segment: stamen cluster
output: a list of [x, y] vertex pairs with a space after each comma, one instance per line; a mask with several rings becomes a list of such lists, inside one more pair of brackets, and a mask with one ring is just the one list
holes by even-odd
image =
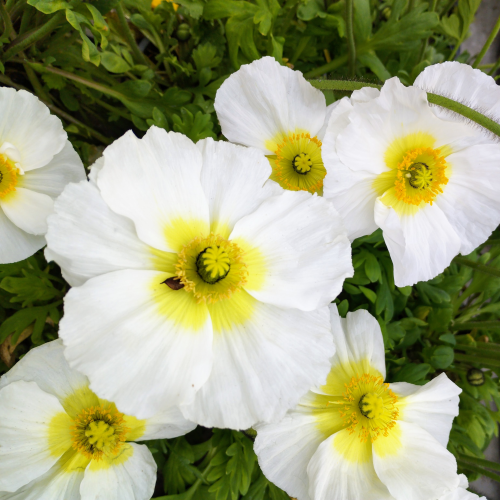
[[17, 184], [17, 167], [4, 155], [0, 155], [0, 198], [4, 197], [8, 194], [14, 191]]

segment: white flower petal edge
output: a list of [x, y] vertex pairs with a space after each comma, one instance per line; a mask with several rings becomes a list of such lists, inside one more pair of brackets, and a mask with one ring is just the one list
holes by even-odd
[[139, 445], [132, 443], [126, 445], [122, 454], [127, 456], [124, 462], [119, 455], [114, 463], [107, 467], [102, 467], [97, 463], [91, 462], [87, 468], [80, 488], [81, 500], [148, 500], [153, 496], [156, 479], [157, 466], [151, 453], [145, 445]]
[[209, 225], [208, 205], [200, 183], [202, 160], [201, 153], [191, 140], [182, 134], [165, 131], [154, 126], [140, 140], [130, 131], [104, 150], [105, 166], [97, 173], [97, 184], [105, 201], [114, 212], [127, 217], [134, 222], [138, 236], [144, 242], [160, 250], [178, 252], [182, 245], [180, 236], [174, 237], [176, 225], [182, 220], [184, 229], [187, 222], [191, 222], [192, 236], [197, 236], [201, 230], [208, 233]]
[[267, 154], [274, 155], [274, 150], [269, 149], [268, 141], [272, 141], [280, 134], [304, 130], [315, 136], [322, 129], [326, 114], [326, 106], [324, 94], [307, 82], [301, 73], [280, 65], [272, 56], [263, 58], [243, 66], [223, 83], [217, 92], [214, 105], [222, 128], [222, 132], [229, 141], [263, 150]]
[[[89, 377], [92, 389], [101, 397], [114, 402], [124, 412], [142, 418], [152, 417], [158, 412], [193, 398], [195, 393], [206, 381], [212, 368], [212, 327], [207, 309], [197, 306], [191, 294], [172, 290], [162, 283], [169, 276], [155, 271], [121, 270], [95, 277], [80, 287], [71, 289], [65, 298], [65, 313], [60, 325], [60, 335], [66, 347], [64, 354], [72, 367], [81, 371]], [[156, 290], [162, 288], [163, 298], [155, 299]], [[188, 321], [194, 316], [195, 325]], [[144, 366], [155, 366], [153, 371]]]
[[217, 303], [210, 308], [214, 329], [213, 349], [215, 362], [209, 379], [196, 394], [194, 402], [188, 405], [182, 405], [181, 409], [185, 417], [207, 427], [245, 429], [259, 422], [270, 422], [280, 420], [288, 409], [296, 405], [300, 397], [305, 394], [310, 386], [322, 383], [328, 370], [328, 358], [335, 353], [329, 330], [327, 307], [308, 313], [293, 309], [285, 310], [256, 301], [242, 290], [238, 298], [240, 310], [250, 309], [252, 315], [244, 321], [231, 323], [221, 315], [222, 309], [216, 309]]
[[466, 490], [468, 486], [468, 481], [465, 475], [461, 474], [459, 476], [459, 487], [453, 490], [446, 493], [437, 500], [487, 500], [486, 496], [480, 497], [477, 495]]
[[[284, 308], [294, 307], [305, 311], [309, 311], [326, 306], [340, 293], [344, 279], [353, 275], [350, 244], [340, 217], [331, 203], [318, 196], [303, 192], [286, 191], [282, 195], [270, 198], [261, 204], [255, 212], [237, 222], [231, 236], [231, 240], [249, 242], [257, 249], [263, 261], [259, 267], [251, 268], [251, 278], [244, 289], [258, 300]], [[261, 279], [257, 279], [260, 273]]]
[[[27, 483], [45, 473], [55, 464], [64, 451], [64, 442], [50, 443], [48, 432], [49, 425], [54, 417], [64, 411], [57, 398], [44, 392], [33, 382], [17, 381], [0, 390], [0, 469], [2, 473], [0, 477], [0, 491], [6, 491], [13, 492]], [[69, 433], [65, 441], [69, 441]]]

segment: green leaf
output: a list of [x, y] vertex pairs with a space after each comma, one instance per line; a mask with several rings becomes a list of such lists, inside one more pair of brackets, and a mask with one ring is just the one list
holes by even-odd
[[316, 17], [324, 18], [327, 16], [327, 12], [325, 10], [325, 3], [321, 0], [306, 0], [306, 2], [300, 5], [297, 10], [297, 17], [302, 20], [306, 21], [310, 21]]
[[106, 51], [101, 53], [101, 63], [106, 69], [112, 73], [123, 73], [131, 70], [131, 68], [127, 62], [121, 57], [112, 52]]
[[35, 323], [35, 328], [32, 335], [39, 336], [44, 327], [50, 306], [41, 306], [22, 309], [16, 312], [4, 321], [0, 326], [0, 343], [3, 343], [10, 334], [13, 334], [12, 342], [16, 342], [19, 336], [27, 327], [33, 323]]
[[153, 85], [149, 82], [144, 80], [129, 80], [117, 85], [114, 89], [130, 99], [140, 99], [146, 97], [149, 93]]
[[203, 14], [204, 4], [201, 0], [176, 0], [175, 4], [176, 3], [185, 7], [188, 11], [190, 16], [195, 19], [199, 19]]
[[378, 281], [381, 277], [381, 270], [380, 265], [376, 257], [371, 253], [365, 251], [365, 271], [366, 275], [372, 283]]
[[43, 80], [47, 85], [50, 89], [55, 89], [59, 90], [63, 89], [66, 85], [66, 80], [62, 77], [59, 75], [54, 74], [50, 73], [45, 73], [47, 74], [42, 74], [42, 78]]
[[430, 364], [424, 363], [417, 364], [409, 363], [401, 368], [395, 375], [393, 378], [393, 382], [406, 382], [416, 384], [423, 381], [425, 377], [429, 372], [431, 368]]
[[213, 123], [209, 114], [204, 114], [199, 111], [193, 116], [191, 112], [185, 108], [181, 108], [181, 116], [173, 114], [172, 119], [174, 123], [173, 127], [174, 131], [182, 133], [189, 137], [194, 142], [209, 137], [216, 139], [216, 137], [212, 130], [213, 126]]
[[173, 494], [185, 492], [187, 487], [195, 482], [199, 472], [195, 467], [191, 465], [194, 461], [194, 454], [192, 448], [188, 443], [184, 437], [174, 439], [167, 462], [163, 470], [165, 489], [168, 494]]
[[349, 307], [349, 303], [347, 299], [344, 299], [338, 306], [337, 308], [340, 316], [343, 317], [345, 317], [348, 311]]
[[453, 363], [454, 357], [454, 351], [451, 347], [445, 346], [436, 346], [433, 350], [430, 357], [430, 361], [433, 367], [437, 369], [444, 369], [448, 367]]
[[444, 33], [449, 36], [458, 40], [459, 40], [461, 36], [460, 27], [460, 20], [456, 14], [452, 14], [451, 16], [447, 17], [443, 17], [441, 20], [441, 27]]
[[363, 286], [358, 286], [359, 290], [371, 301], [369, 302], [375, 303], [377, 299], [377, 294], [370, 289], [369, 289]]
[[28, 4], [34, 7], [38, 10], [45, 14], [50, 14], [55, 12], [59, 10], [70, 8], [70, 4], [67, 2], [59, 0], [28, 0]]
[[451, 333], [447, 333], [440, 335], [439, 339], [444, 342], [454, 346], [456, 345], [456, 340], [455, 335], [454, 335]]
[[383, 82], [386, 80], [391, 78], [392, 76], [382, 62], [378, 57], [374, 51], [371, 51], [360, 54], [358, 58], [361, 63], [366, 66]]

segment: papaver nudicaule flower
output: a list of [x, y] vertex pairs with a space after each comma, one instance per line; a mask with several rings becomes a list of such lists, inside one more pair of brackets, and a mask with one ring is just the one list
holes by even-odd
[[52, 213], [54, 201], [68, 183], [80, 181], [86, 177], [82, 162], [70, 143], [59, 119], [50, 114], [49, 110], [37, 97], [23, 90], [17, 91], [11, 88], [0, 87], [0, 264], [12, 263], [26, 259], [45, 245], [45, 234], [47, 230], [47, 217]]
[[344, 278], [353, 274], [348, 237], [331, 203], [312, 194], [285, 192], [268, 179], [271, 168], [265, 156], [257, 150], [209, 139], [193, 144], [187, 137], [152, 127], [140, 141], [130, 131], [105, 150], [103, 160], [94, 169], [91, 182], [68, 186], [56, 203], [56, 214], [49, 219], [47, 258], [58, 262], [72, 287], [65, 299], [65, 313], [59, 329], [66, 348], [65, 354], [71, 365], [87, 375], [97, 395], [114, 401], [123, 410], [144, 419], [168, 404], [180, 404], [186, 418], [209, 427], [247, 428], [259, 421], [278, 420], [314, 384], [326, 379], [333, 350], [327, 306], [340, 291]]
[[459, 483], [455, 458], [446, 448], [453, 419], [457, 414], [460, 389], [443, 374], [421, 387], [407, 383], [385, 384], [384, 380], [386, 375], [384, 346], [380, 326], [373, 316], [362, 310], [348, 314], [346, 320], [339, 317], [336, 306], [331, 305], [332, 331], [336, 349], [326, 384], [309, 392], [295, 409], [289, 411], [280, 423], [256, 425], [257, 435], [255, 449], [261, 468], [268, 479], [299, 500], [436, 500], [442, 495], [457, 488]]
[[217, 92], [214, 105], [225, 137], [232, 142], [261, 149], [268, 156], [273, 169], [271, 177], [285, 189], [298, 191], [303, 190], [321, 194], [323, 190], [323, 182], [326, 172], [321, 153], [322, 141], [332, 106], [327, 108], [324, 94], [307, 82], [301, 73], [280, 65], [273, 57], [265, 57], [240, 68], [225, 81]]
[[131, 441], [177, 437], [194, 429], [196, 425], [184, 419], [178, 408], [174, 407], [147, 420], [138, 420], [119, 411], [114, 403], [99, 398], [90, 390], [87, 378], [69, 367], [63, 355], [63, 345], [58, 339], [32, 350], [0, 379], [0, 500], [150, 500], [156, 483], [156, 464], [148, 448]]
[[458, 253], [468, 254], [484, 241], [500, 222], [500, 198], [498, 192], [500, 185], [500, 144], [485, 135], [479, 128], [455, 119], [445, 119], [437, 115], [428, 103], [426, 92], [416, 87], [405, 88], [396, 77], [386, 82], [381, 91], [374, 89], [363, 89], [340, 101], [332, 113], [324, 140], [323, 157], [329, 173], [325, 180], [324, 196], [332, 200], [342, 217], [352, 239], [369, 234], [380, 226], [394, 265], [395, 285], [404, 286], [431, 279], [444, 270]]

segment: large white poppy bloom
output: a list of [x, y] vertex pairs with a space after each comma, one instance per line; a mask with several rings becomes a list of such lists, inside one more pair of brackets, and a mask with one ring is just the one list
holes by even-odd
[[0, 86], [0, 264], [12, 263], [26, 259], [45, 245], [45, 234], [47, 230], [47, 217], [52, 213], [54, 201], [68, 183], [80, 181], [86, 177], [82, 162], [70, 143], [59, 119], [49, 113], [49, 109], [36, 97], [28, 92]]
[[321, 194], [323, 190], [323, 182], [326, 172], [322, 157], [322, 141], [331, 107], [327, 108], [324, 94], [306, 81], [301, 72], [282, 66], [273, 57], [264, 57], [240, 68], [225, 81], [217, 92], [214, 105], [225, 137], [232, 142], [260, 149], [267, 155], [273, 168], [271, 178], [280, 184], [283, 188], [296, 191], [303, 190]]
[[156, 464], [148, 448], [131, 441], [177, 437], [194, 429], [196, 425], [184, 419], [179, 409], [174, 407], [147, 420], [139, 420], [121, 413], [113, 403], [99, 398], [90, 390], [88, 380], [85, 376], [70, 368], [63, 355], [63, 345], [59, 339], [32, 350], [7, 373], [0, 380], [0, 500], [149, 500], [153, 493], [156, 481]]
[[333, 336], [336, 350], [326, 384], [309, 392], [292, 411], [279, 423], [258, 425], [255, 449], [261, 467], [267, 478], [298, 500], [434, 500], [459, 486], [456, 460], [446, 449], [453, 418], [457, 415], [460, 389], [443, 374], [423, 386], [402, 383], [384, 384], [386, 372], [383, 340], [379, 324], [368, 312], [362, 310], [348, 314], [346, 320], [339, 317], [336, 307], [330, 305]]
[[[352, 239], [373, 232], [377, 227], [381, 227], [393, 262], [396, 286], [404, 286], [431, 279], [444, 270], [458, 253], [468, 254], [484, 241], [500, 222], [500, 198], [498, 194], [500, 186], [500, 145], [487, 137], [479, 128], [455, 119], [445, 119], [437, 115], [428, 103], [426, 93], [417, 87], [405, 88], [396, 77], [387, 81], [380, 92], [375, 89], [364, 89], [340, 101], [332, 113], [324, 140], [323, 157], [330, 174], [325, 179], [324, 195], [332, 201], [342, 216]], [[450, 76], [454, 86], [457, 79]]]
[[285, 192], [268, 179], [271, 168], [265, 156], [258, 150], [207, 139], [194, 145], [187, 137], [152, 127], [140, 141], [130, 131], [104, 151], [104, 160], [92, 170], [91, 182], [68, 186], [56, 203], [55, 214], [49, 220], [47, 258], [58, 262], [72, 287], [65, 299], [65, 314], [59, 332], [67, 348], [65, 354], [71, 365], [88, 375], [94, 392], [141, 418], [148, 417], [167, 404], [188, 403], [182, 408], [186, 417], [205, 426], [247, 428], [259, 421], [270, 421], [282, 417], [314, 383], [324, 382], [333, 350], [327, 306], [341, 290], [343, 279], [353, 274], [350, 245], [340, 219], [330, 202], [313, 194]]

